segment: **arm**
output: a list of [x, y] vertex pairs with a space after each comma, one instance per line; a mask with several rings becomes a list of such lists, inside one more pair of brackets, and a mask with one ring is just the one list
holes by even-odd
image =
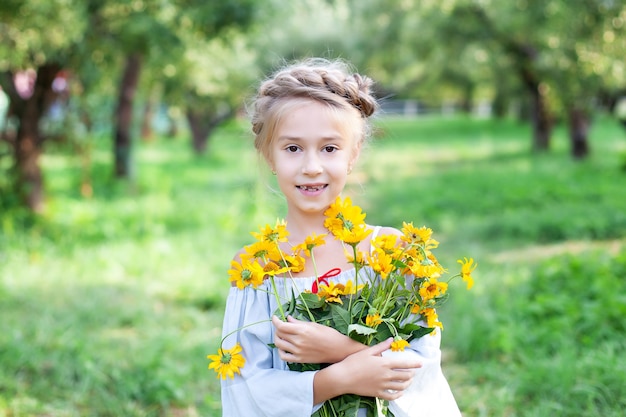
[[400, 397], [405, 389], [410, 386], [416, 368], [421, 367], [421, 363], [415, 358], [408, 358], [383, 357], [382, 353], [390, 348], [392, 338], [351, 355], [343, 360], [317, 372], [314, 379], [314, 402], [318, 404], [336, 396], [350, 393], [365, 396], [377, 397], [389, 400], [394, 400]]
[[262, 290], [231, 288], [227, 300], [222, 333], [225, 336], [245, 325], [252, 324], [244, 329], [237, 331], [225, 339], [223, 348], [228, 349], [237, 343], [241, 344], [245, 362], [240, 375], [235, 374], [235, 378], [221, 381], [222, 403], [222, 417], [256, 416], [261, 417], [309, 417], [316, 409], [313, 405], [313, 384], [314, 372], [295, 372], [289, 371], [274, 349], [268, 346], [273, 337], [273, 327], [269, 319], [274, 308], [270, 303], [271, 296]]
[[286, 362], [303, 363], [337, 363], [351, 355], [367, 348], [367, 346], [360, 343], [341, 333], [333, 328], [316, 323], [302, 321], [289, 316], [286, 322], [281, 321], [278, 317], [274, 316], [272, 322], [275, 328], [274, 342], [279, 351], [280, 358]]
[[272, 321], [276, 329], [274, 342], [279, 349], [279, 356], [285, 361], [305, 363], [331, 363], [331, 365], [317, 372], [314, 377], [313, 398], [314, 404], [320, 404], [331, 398], [348, 393], [382, 398], [388, 400], [395, 400], [402, 396], [404, 390], [411, 384], [415, 369], [421, 367], [420, 357], [383, 357], [382, 353], [390, 348], [392, 339], [370, 347], [357, 342], [329, 327], [314, 323], [300, 321], [290, 317], [284, 322], [274, 316]]

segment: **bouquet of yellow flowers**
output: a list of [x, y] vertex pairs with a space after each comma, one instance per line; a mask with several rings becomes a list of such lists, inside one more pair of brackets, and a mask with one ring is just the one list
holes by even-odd
[[[286, 297], [276, 290], [275, 279], [296, 279], [290, 274], [303, 271], [306, 256], [315, 264], [314, 247], [325, 244], [325, 235], [313, 235], [293, 247], [291, 253], [284, 253], [278, 243], [287, 241], [286, 223], [279, 221], [274, 227], [266, 226], [258, 233], [252, 233], [258, 241], [246, 247], [240, 262], [234, 261], [229, 271], [230, 279], [240, 289], [250, 286], [256, 288], [266, 279], [271, 280], [271, 289], [279, 307], [275, 314], [284, 319], [289, 316], [330, 326], [345, 335], [368, 346], [393, 338], [391, 351], [403, 351], [410, 341], [427, 335], [443, 327], [435, 310], [448, 299], [448, 283], [452, 278], [461, 277], [467, 284], [468, 290], [474, 284], [471, 275], [476, 266], [472, 258], [459, 260], [461, 271], [447, 281], [440, 280], [446, 271], [431, 252], [439, 245], [432, 237], [432, 229], [425, 227], [414, 227], [412, 223], [403, 223], [402, 236], [380, 235], [371, 240], [371, 251], [364, 253], [358, 250], [358, 244], [372, 232], [365, 224], [365, 214], [347, 198], [343, 200], [338, 197], [325, 213], [325, 226], [334, 237], [343, 242], [347, 258], [356, 270], [354, 282], [348, 280], [345, 284], [332, 282], [332, 271], [316, 278], [311, 289]], [[347, 394], [328, 401], [313, 415], [318, 416], [354, 416], [359, 409], [366, 408], [369, 415], [392, 415], [384, 403], [376, 399]], [[220, 347], [218, 354], [208, 356], [213, 362], [208, 366], [217, 372], [219, 378], [233, 377], [245, 363], [240, 346], [227, 350]], [[290, 370], [301, 371], [321, 369], [325, 364], [288, 363]]]

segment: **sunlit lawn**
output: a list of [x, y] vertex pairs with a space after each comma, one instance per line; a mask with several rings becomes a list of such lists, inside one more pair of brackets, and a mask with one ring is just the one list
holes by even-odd
[[[134, 180], [116, 184], [110, 177], [109, 139], [97, 139], [92, 157], [93, 198], [80, 198], [80, 161], [60, 148], [50, 149], [44, 160], [49, 201], [46, 215], [27, 228], [20, 213], [2, 213], [0, 223], [0, 416], [219, 416], [219, 385], [204, 356], [217, 348], [230, 258], [249, 238], [249, 231], [285, 213], [281, 197], [253, 150], [245, 123], [233, 123], [217, 132], [205, 157], [193, 157], [185, 140], [163, 140], [137, 145]], [[592, 131], [592, 154], [588, 161], [576, 162], [569, 158], [565, 131], [556, 132], [552, 151], [544, 156], [530, 153], [529, 128], [514, 121], [486, 121], [459, 117], [409, 120], [380, 119], [379, 138], [364, 150], [359, 167], [353, 172], [347, 193], [366, 210], [368, 222], [399, 227], [404, 220], [433, 227], [441, 261], [452, 270], [458, 257], [473, 256], [479, 263], [476, 288], [469, 292], [453, 284], [451, 301], [440, 311], [444, 321], [444, 368], [465, 416], [620, 416], [626, 404], [626, 371], [623, 359], [626, 306], [626, 223], [625, 172], [620, 168], [626, 152], [626, 131], [601, 116]]]

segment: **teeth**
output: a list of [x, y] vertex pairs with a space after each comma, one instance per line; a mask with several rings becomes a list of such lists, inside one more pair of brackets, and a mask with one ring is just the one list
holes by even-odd
[[323, 186], [299, 186], [299, 188], [308, 191], [315, 191], [319, 190], [323, 188]]

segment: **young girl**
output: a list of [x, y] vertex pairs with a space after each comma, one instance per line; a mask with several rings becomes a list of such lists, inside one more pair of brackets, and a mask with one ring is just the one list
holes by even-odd
[[[412, 342], [403, 355], [388, 355], [391, 339], [371, 347], [360, 344], [330, 327], [289, 318], [285, 323], [277, 318], [232, 332], [247, 325], [269, 319], [278, 307], [273, 296], [268, 295], [270, 282], [266, 280], [257, 290], [247, 287], [243, 289], [231, 288], [227, 301], [223, 329], [224, 336], [233, 332], [225, 341], [228, 346], [240, 343], [246, 362], [238, 376], [222, 381], [222, 408], [224, 417], [309, 417], [328, 399], [348, 393], [390, 400], [390, 409], [395, 416], [454, 417], [460, 414], [440, 367], [440, 335], [423, 337]], [[260, 85], [253, 110], [252, 123], [256, 147], [274, 173], [287, 204], [286, 222], [290, 242], [301, 242], [313, 233], [318, 235], [328, 233], [324, 225], [324, 212], [342, 192], [369, 132], [368, 119], [379, 106], [370, 91], [372, 80], [352, 72], [341, 62], [316, 59], [303, 61], [280, 70]], [[317, 272], [336, 271], [331, 281], [344, 284], [354, 279], [355, 271], [346, 259], [341, 242], [327, 236], [325, 245], [314, 248]], [[299, 292], [311, 288], [316, 279], [313, 265], [308, 262], [302, 272], [294, 274], [295, 279], [275, 279], [279, 293]], [[298, 372], [288, 370], [287, 362], [332, 364], [320, 371]], [[358, 244], [361, 251], [368, 252], [371, 239], [379, 234], [401, 234], [394, 228], [368, 226], [372, 231], [368, 239]], [[273, 341], [275, 349], [267, 345]]]

